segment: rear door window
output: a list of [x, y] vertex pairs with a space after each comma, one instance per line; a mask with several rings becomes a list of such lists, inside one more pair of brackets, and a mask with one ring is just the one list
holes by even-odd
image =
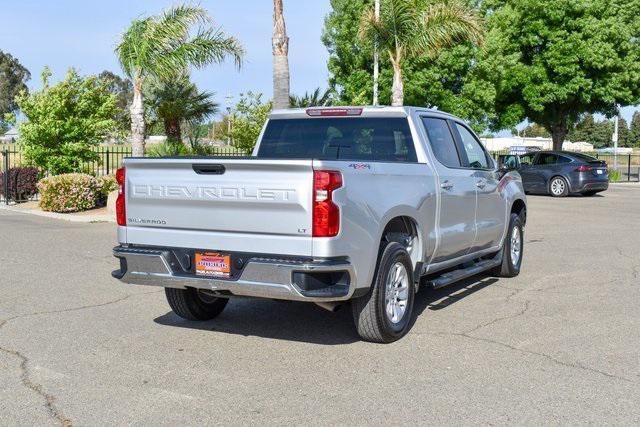
[[535, 164], [538, 165], [555, 165], [557, 162], [557, 155], [549, 153], [540, 153], [537, 159]]
[[430, 145], [437, 160], [446, 167], [461, 167], [461, 162], [453, 136], [446, 120], [437, 118], [427, 117], [422, 117], [422, 121], [426, 130]]
[[278, 119], [270, 120], [265, 130], [257, 156], [264, 158], [313, 158], [327, 160], [369, 160], [387, 162], [418, 162], [407, 118], [349, 118]]
[[530, 154], [521, 155], [520, 157], [520, 161], [521, 165], [525, 165], [529, 166], [533, 164], [533, 160], [536, 155], [535, 153], [528, 153]]

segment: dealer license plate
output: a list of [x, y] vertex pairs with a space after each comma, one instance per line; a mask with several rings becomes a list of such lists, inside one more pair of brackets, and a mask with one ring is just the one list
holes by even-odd
[[197, 276], [214, 277], [221, 277], [226, 278], [230, 277], [231, 268], [230, 267], [230, 255], [210, 252], [195, 252], [195, 270]]

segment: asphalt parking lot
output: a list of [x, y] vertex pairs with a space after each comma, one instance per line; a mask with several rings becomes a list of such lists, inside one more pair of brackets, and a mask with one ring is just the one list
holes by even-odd
[[530, 195], [523, 272], [515, 279], [476, 278], [436, 292], [422, 291], [417, 296], [417, 319], [409, 336], [389, 346], [359, 342], [347, 309], [332, 314], [310, 304], [235, 299], [215, 322], [191, 323], [177, 318], [169, 311], [161, 288], [127, 286], [110, 278], [116, 263], [110, 254], [116, 238], [113, 224], [77, 224], [0, 210], [0, 425], [197, 424], [535, 424], [639, 424], [640, 416], [640, 185], [613, 187], [601, 197], [555, 199]]

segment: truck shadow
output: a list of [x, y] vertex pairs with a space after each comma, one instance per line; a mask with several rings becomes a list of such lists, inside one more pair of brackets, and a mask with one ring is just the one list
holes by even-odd
[[179, 318], [172, 311], [153, 320], [162, 325], [243, 336], [251, 336], [272, 339], [302, 342], [324, 345], [339, 345], [357, 342], [359, 338], [352, 323], [350, 306], [345, 306], [333, 314], [311, 303], [294, 302], [241, 298], [231, 300], [221, 315], [212, 321], [200, 322], [189, 321]]
[[[360, 341], [353, 324], [351, 310], [348, 304], [344, 306], [335, 313], [331, 313], [311, 303], [292, 302], [269, 300], [236, 298], [230, 301], [223, 313], [216, 320], [201, 322], [187, 321], [169, 312], [153, 320], [160, 325], [243, 336], [251, 336], [272, 339], [311, 343], [321, 345], [343, 345]], [[426, 310], [440, 310], [445, 309], [460, 300], [498, 281], [498, 279], [485, 276], [476, 276], [438, 290], [421, 289], [416, 296], [413, 321]]]

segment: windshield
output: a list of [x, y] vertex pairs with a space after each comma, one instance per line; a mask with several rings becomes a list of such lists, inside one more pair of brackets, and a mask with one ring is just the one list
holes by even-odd
[[407, 118], [358, 118], [282, 119], [270, 120], [263, 136], [257, 156], [264, 158], [311, 158], [327, 160], [365, 160], [391, 162], [417, 162], [416, 155]]

